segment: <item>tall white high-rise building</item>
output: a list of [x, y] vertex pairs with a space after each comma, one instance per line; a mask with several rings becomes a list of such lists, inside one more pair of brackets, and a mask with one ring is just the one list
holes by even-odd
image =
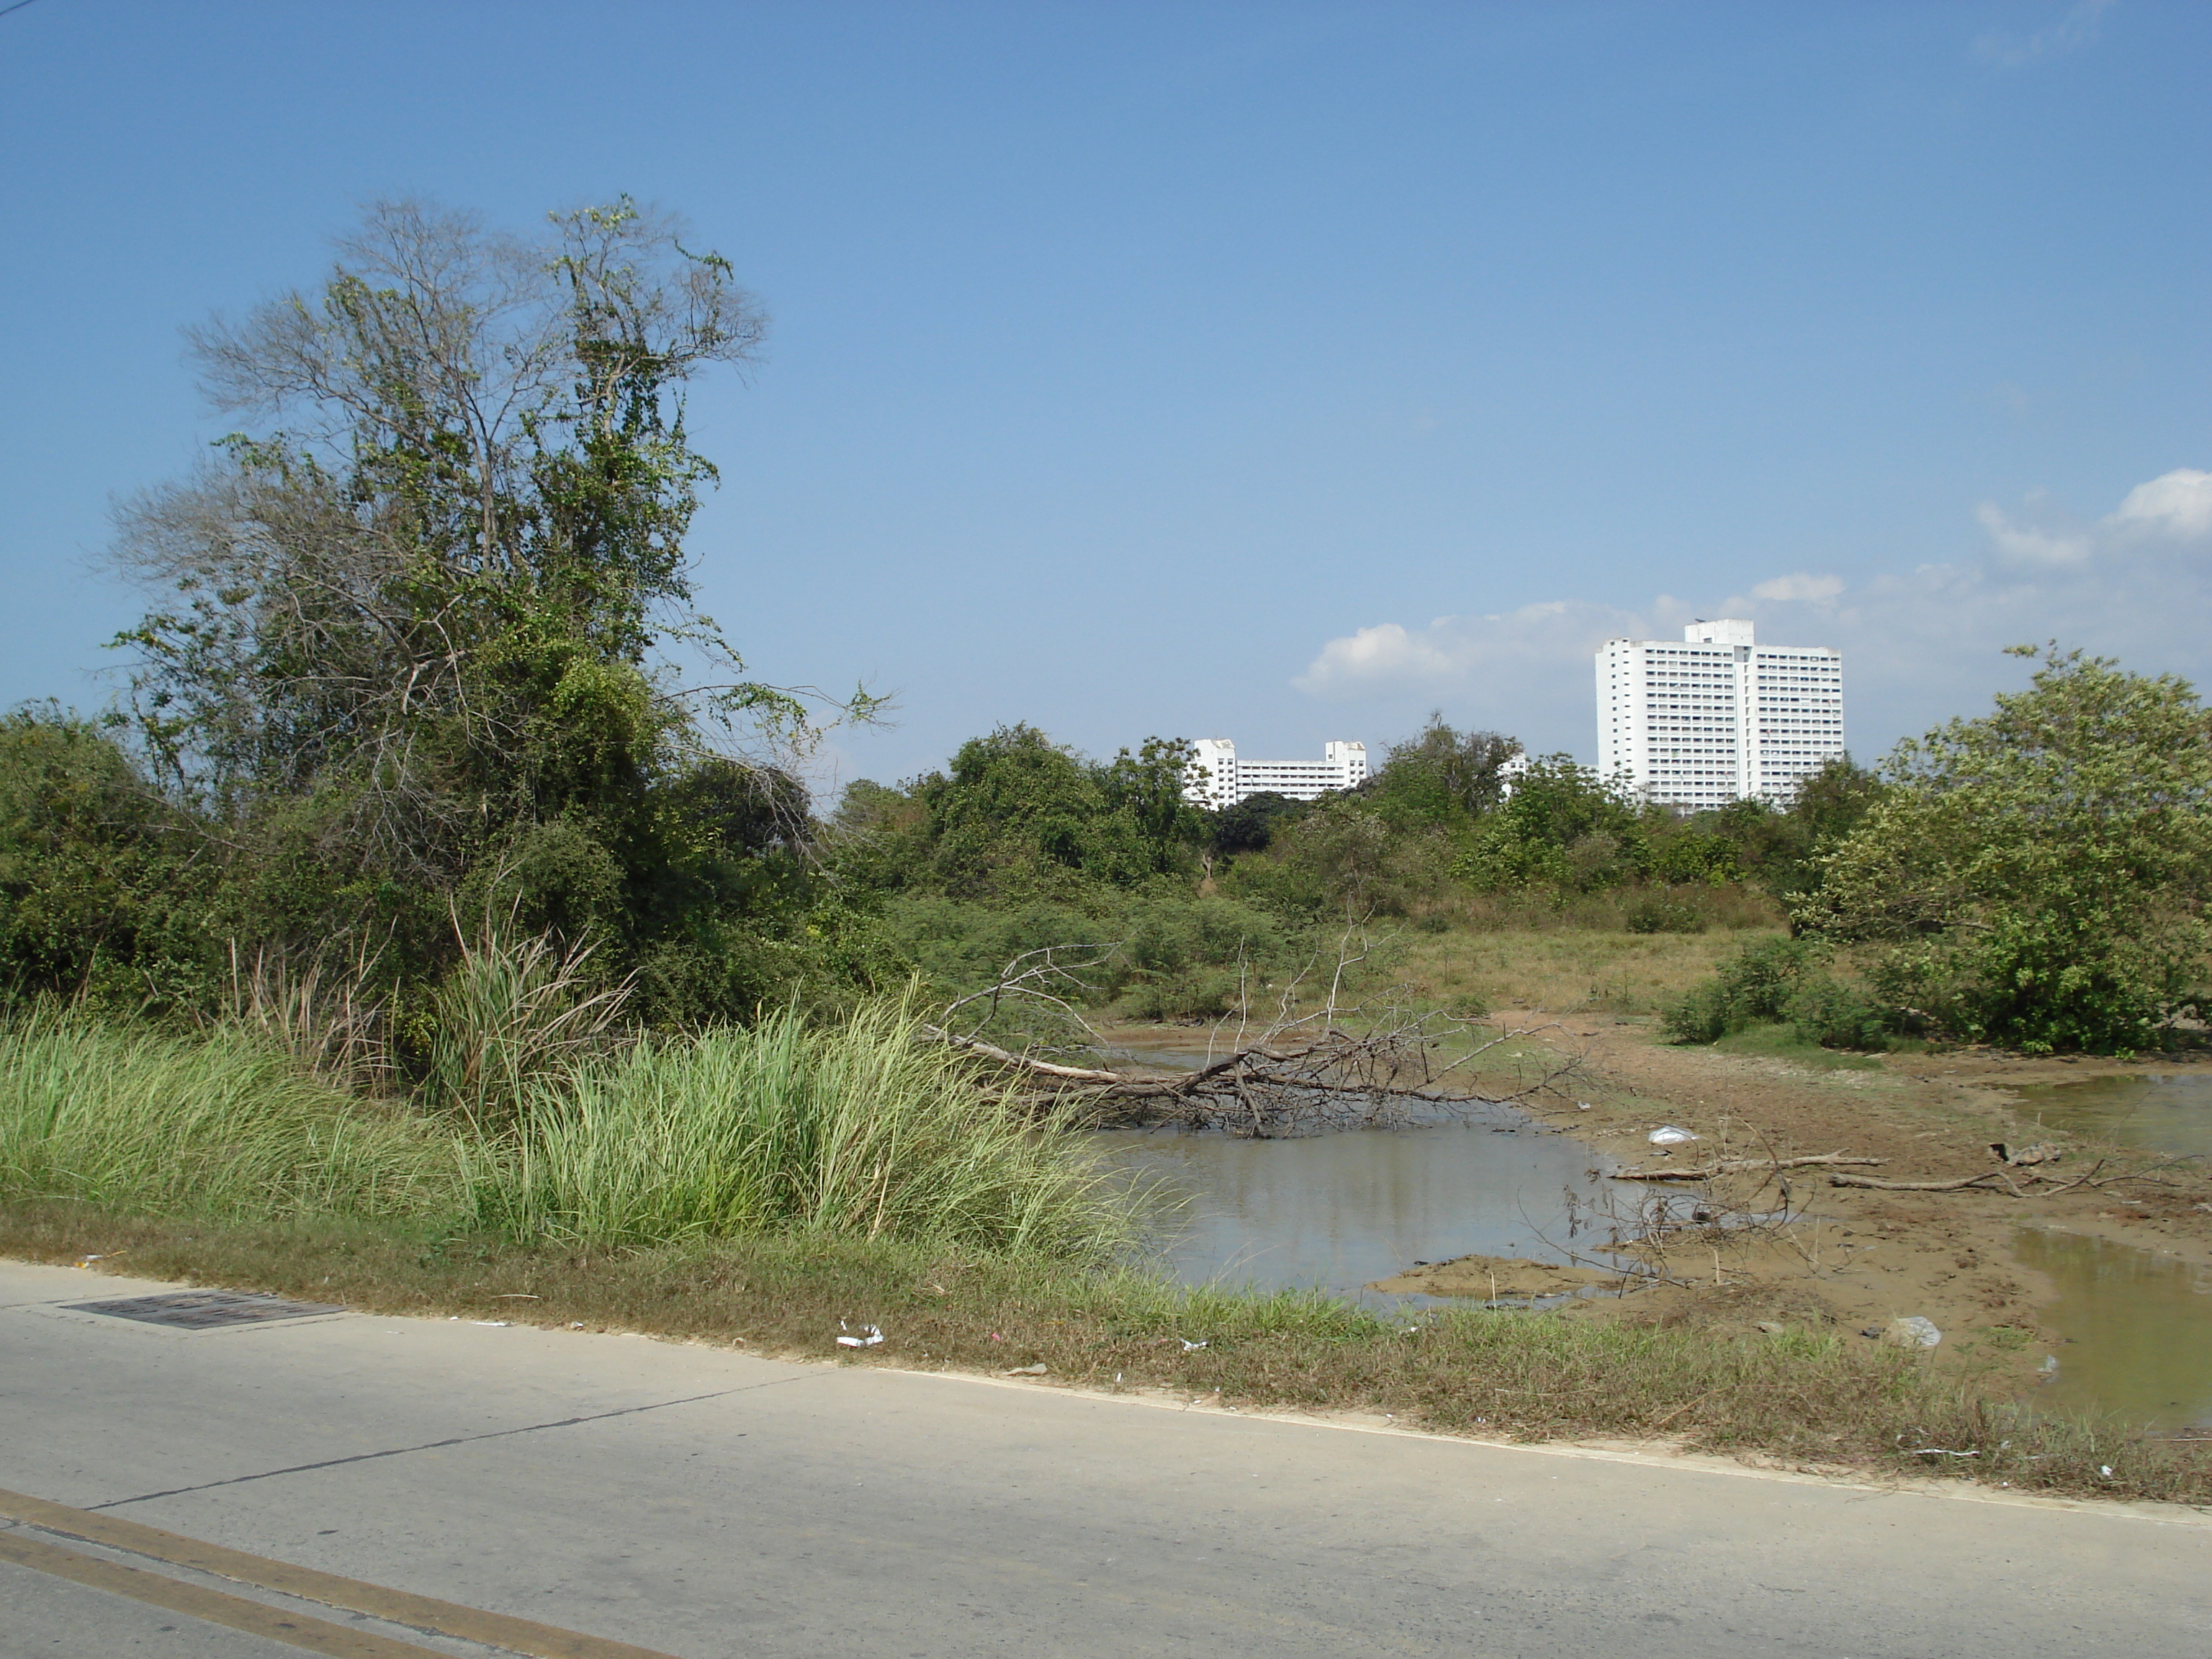
[[1685, 630], [1684, 642], [1608, 641], [1595, 656], [1595, 681], [1600, 775], [1656, 803], [1703, 810], [1753, 796], [1786, 805], [1805, 778], [1844, 750], [1840, 653], [1831, 648], [1757, 646], [1752, 622], [1731, 619], [1695, 623]]
[[1369, 776], [1365, 745], [1358, 741], [1329, 741], [1321, 762], [1240, 760], [1232, 740], [1219, 738], [1197, 740], [1197, 754], [1186, 775], [1184, 798], [1210, 810], [1224, 810], [1255, 793], [1275, 793], [1297, 800], [1312, 800], [1328, 792], [1353, 788]]

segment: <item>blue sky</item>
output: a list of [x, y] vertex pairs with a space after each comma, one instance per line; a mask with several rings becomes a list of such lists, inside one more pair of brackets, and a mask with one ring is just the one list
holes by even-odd
[[698, 388], [692, 428], [725, 474], [693, 537], [704, 599], [766, 678], [896, 691], [896, 726], [838, 737], [825, 759], [841, 775], [906, 776], [994, 723], [1024, 718], [1094, 753], [1157, 732], [1233, 736], [1249, 753], [1307, 754], [1331, 736], [1389, 741], [1428, 710], [1594, 758], [1589, 651], [1609, 633], [1675, 633], [1692, 617], [1753, 615], [1766, 638], [1844, 649], [1852, 749], [1864, 757], [2019, 679], [2002, 645], [2051, 636], [2203, 679], [2212, 655], [2211, 9], [2197, 3], [1476, 4], [284, 4], [43, 0], [1, 20], [0, 574], [9, 598], [0, 698], [102, 702], [100, 646], [137, 605], [98, 568], [112, 498], [181, 471], [222, 427], [203, 412], [179, 351], [180, 325], [316, 278], [360, 200], [419, 192], [512, 222], [625, 191], [682, 211], [775, 319], [759, 372]]

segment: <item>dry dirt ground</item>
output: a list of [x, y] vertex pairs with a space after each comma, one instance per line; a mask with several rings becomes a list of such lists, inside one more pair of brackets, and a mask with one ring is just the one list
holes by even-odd
[[[2006, 1170], [2012, 1182], [1941, 1193], [1837, 1188], [1819, 1166], [1783, 1171], [1788, 1194], [1765, 1171], [1723, 1176], [1710, 1183], [1610, 1182], [1623, 1217], [1658, 1193], [1729, 1218], [1787, 1212], [1786, 1224], [1681, 1227], [1663, 1252], [1668, 1285], [1572, 1307], [1579, 1317], [1640, 1316], [1753, 1328], [1761, 1321], [1859, 1330], [1920, 1315], [1961, 1340], [1983, 1332], [2024, 1377], [2045, 1351], [2036, 1315], [2056, 1287], [2014, 1257], [2012, 1242], [2022, 1224], [2094, 1235], [2212, 1266], [2212, 1183], [2200, 1163], [2157, 1170], [2157, 1181], [2067, 1186], [2110, 1158], [2094, 1181], [2157, 1163], [2155, 1156], [2080, 1141], [2016, 1116], [2014, 1086], [2112, 1073], [2184, 1070], [2184, 1065], [2027, 1058], [1984, 1050], [1885, 1056], [1870, 1069], [1826, 1071], [1662, 1042], [1647, 1021], [1505, 1011], [1498, 1015], [1528, 1066], [1571, 1056], [1581, 1068], [1564, 1090], [1528, 1102], [1536, 1115], [1633, 1168], [1668, 1168], [1730, 1159], [1836, 1154], [1884, 1160], [1848, 1173], [1907, 1182], [1951, 1180], [1999, 1168], [1990, 1144], [2056, 1143], [2059, 1161]], [[1516, 1265], [1468, 1261], [1413, 1270], [1387, 1287], [1486, 1297], [1493, 1265], [1525, 1295], [1569, 1285], [1540, 1286]], [[1700, 1137], [1662, 1156], [1646, 1137], [1664, 1123]], [[1606, 1243], [1609, 1220], [1583, 1238]], [[1618, 1259], [1595, 1249], [1584, 1259], [1599, 1265]]]

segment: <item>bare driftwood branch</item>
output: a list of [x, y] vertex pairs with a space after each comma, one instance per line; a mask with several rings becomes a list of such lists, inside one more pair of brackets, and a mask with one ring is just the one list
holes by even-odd
[[2157, 1180], [2155, 1172], [2202, 1161], [2202, 1154], [2187, 1154], [2166, 1159], [2136, 1170], [2117, 1172], [2109, 1176], [2100, 1176], [2110, 1158], [2100, 1158], [2087, 1173], [2074, 1181], [2035, 1195], [2041, 1197], [2056, 1196], [2084, 1186], [2098, 1188], [2119, 1182], [2148, 1181], [2159, 1185], [2174, 1184]]
[[1013, 1053], [974, 1037], [953, 1034], [937, 1025], [925, 1024], [921, 1028], [927, 1036], [1008, 1066], [1018, 1068], [1039, 1076], [1066, 1081], [1112, 1085], [1128, 1081], [1123, 1074], [1113, 1072], [1064, 1066]]
[[2144, 1182], [2162, 1185], [2172, 1184], [2160, 1181], [2155, 1172], [2197, 1162], [2202, 1155], [2190, 1154], [2108, 1175], [2101, 1174], [2111, 1159], [2100, 1158], [2087, 1173], [2073, 1181], [2025, 1194], [2011, 1177], [2015, 1173], [2032, 1183], [2052, 1180], [2035, 1169], [2019, 1170], [2008, 1166], [1990, 1170], [1977, 1176], [1938, 1182], [1902, 1182], [1839, 1174], [1830, 1176], [1830, 1185], [1906, 1191], [1955, 1191], [1984, 1187], [1991, 1182], [2000, 1183], [2016, 1196], [2044, 1198], [2054, 1197], [2082, 1187], [2099, 1188], [2118, 1182]]
[[1990, 1170], [1972, 1176], [1942, 1181], [1923, 1182], [1905, 1182], [1838, 1173], [1829, 1176], [1829, 1184], [1835, 1187], [1873, 1188], [1881, 1190], [1932, 1192], [1960, 1191], [1999, 1182], [2017, 1196], [2024, 1196], [2002, 1170]]
[[1850, 1156], [1839, 1152], [1824, 1155], [1724, 1160], [1702, 1168], [1631, 1170], [1613, 1172], [1610, 1178], [1623, 1181], [1658, 1182], [1694, 1182], [1710, 1179], [1720, 1175], [1754, 1171], [1771, 1171], [1803, 1167], [1850, 1165], [1874, 1166], [1887, 1164], [1887, 1158]]

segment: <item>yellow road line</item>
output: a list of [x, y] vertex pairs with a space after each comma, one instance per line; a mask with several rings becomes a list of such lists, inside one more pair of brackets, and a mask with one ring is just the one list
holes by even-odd
[[[76, 1509], [0, 1489], [0, 1516], [56, 1534], [407, 1626], [476, 1642], [539, 1659], [673, 1659], [662, 1652], [365, 1583], [196, 1540], [118, 1517]], [[377, 1653], [417, 1655], [426, 1650], [387, 1642]], [[112, 1569], [170, 1586], [177, 1582], [120, 1566]], [[369, 1653], [372, 1650], [325, 1649], [329, 1652]], [[231, 1601], [215, 1591], [199, 1590], [197, 1594]]]
[[434, 1650], [310, 1617], [43, 1542], [11, 1531], [0, 1531], [0, 1559], [89, 1587], [122, 1595], [198, 1620], [340, 1659], [423, 1659]]

